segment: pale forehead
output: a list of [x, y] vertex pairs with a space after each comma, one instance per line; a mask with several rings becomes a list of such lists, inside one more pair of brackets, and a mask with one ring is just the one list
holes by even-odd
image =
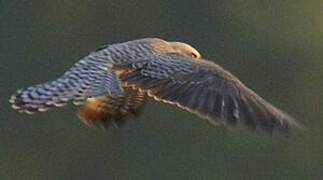
[[197, 50], [190, 45], [182, 42], [170, 42], [173, 46], [178, 48], [191, 50], [195, 50], [195, 51]]
[[192, 52], [199, 55], [200, 57], [200, 54], [195, 48], [188, 44], [180, 42], [170, 42], [175, 50], [187, 52]]
[[156, 38], [151, 38], [150, 41], [152, 46], [156, 49], [162, 52], [177, 52], [188, 53], [192, 52], [199, 55], [199, 53], [195, 48], [188, 44], [181, 42], [171, 42]]

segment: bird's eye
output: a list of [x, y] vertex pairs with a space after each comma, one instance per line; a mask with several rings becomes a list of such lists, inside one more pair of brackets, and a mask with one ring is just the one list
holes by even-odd
[[195, 58], [198, 58], [197, 54], [193, 53], [191, 53], [191, 56]]

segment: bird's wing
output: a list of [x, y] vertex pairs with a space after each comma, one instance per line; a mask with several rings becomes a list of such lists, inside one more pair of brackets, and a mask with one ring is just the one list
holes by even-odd
[[120, 95], [123, 91], [118, 77], [115, 72], [109, 70], [109, 66], [113, 63], [95, 51], [90, 54], [79, 61], [61, 76], [55, 80], [18, 90], [9, 100], [13, 108], [22, 112], [31, 113], [38, 111], [47, 111], [50, 107], [55, 106], [59, 107], [65, 105], [67, 102], [72, 101], [76, 104], [82, 103], [89, 97], [93, 97], [103, 95], [108, 92], [113, 97]]
[[287, 129], [292, 125], [296, 125], [295, 121], [287, 115], [264, 100], [244, 85], [234, 76], [216, 64], [205, 60], [186, 57], [176, 54], [166, 54], [153, 56], [146, 60], [140, 61], [124, 66], [115, 66], [114, 69], [132, 69], [127, 73], [118, 78], [123, 81], [128, 83], [147, 92], [148, 95], [158, 101], [170, 104], [174, 104], [197, 115], [210, 121], [211, 123], [220, 122], [225, 124], [234, 125], [241, 122], [253, 129], [259, 126], [266, 130], [271, 131], [276, 127], [280, 129]]

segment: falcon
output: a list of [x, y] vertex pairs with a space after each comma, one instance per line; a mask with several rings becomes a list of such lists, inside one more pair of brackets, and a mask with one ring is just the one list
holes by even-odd
[[29, 114], [46, 111], [52, 107], [61, 107], [71, 102], [80, 106], [78, 114], [79, 119], [87, 125], [102, 126], [106, 127], [110, 124], [123, 124], [130, 115], [138, 116], [148, 96], [157, 101], [173, 105], [188, 111], [213, 124], [223, 124], [230, 127], [240, 123], [254, 131], [257, 127], [270, 132], [276, 129], [285, 131], [298, 124], [289, 116], [266, 101], [246, 86], [232, 74], [213, 62], [202, 59], [200, 53], [190, 45], [180, 42], [170, 42], [157, 38], [145, 38], [121, 43], [102, 46], [76, 62], [72, 67], [57, 79], [18, 90], [9, 100], [13, 109]]

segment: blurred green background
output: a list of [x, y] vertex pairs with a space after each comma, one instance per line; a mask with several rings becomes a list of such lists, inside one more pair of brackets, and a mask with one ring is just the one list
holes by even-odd
[[[109, 0], [59, 0], [55, 1], [23, 0], [16, 1], [0, 0], [0, 91], [1, 95], [0, 128], [0, 179], [67, 179], [225, 179], [288, 180], [321, 179], [323, 175], [323, 112], [323, 2], [319, 0], [286, 0], [282, 1], [262, 0], [203, 0], [197, 1], [147, 0], [129, 1]], [[145, 37], [159, 37], [167, 40], [187, 42], [197, 48], [205, 58], [214, 61], [230, 71], [267, 100], [290, 114], [309, 129], [306, 133], [295, 130], [287, 137], [277, 133], [271, 136], [259, 131], [252, 133], [242, 128], [230, 130], [220, 126], [215, 127], [182, 110], [156, 102], [149, 101], [141, 117], [130, 119], [122, 129], [111, 128], [106, 132], [83, 125], [75, 115], [76, 108], [71, 105], [44, 113], [38, 113], [32, 116], [17, 113], [9, 107], [8, 99], [15, 90], [19, 88], [53, 79], [64, 72], [80, 58], [101, 45], [126, 41]]]

